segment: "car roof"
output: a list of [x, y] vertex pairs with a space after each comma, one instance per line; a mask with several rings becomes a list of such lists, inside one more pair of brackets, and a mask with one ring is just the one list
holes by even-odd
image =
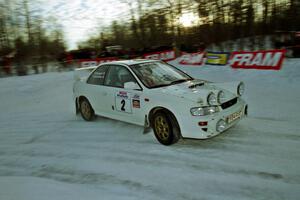
[[119, 64], [128, 65], [132, 65], [144, 63], [151, 62], [157, 62], [160, 60], [156, 60], [140, 59], [134, 59], [130, 60], [125, 60], [115, 61], [103, 63], [104, 64]]

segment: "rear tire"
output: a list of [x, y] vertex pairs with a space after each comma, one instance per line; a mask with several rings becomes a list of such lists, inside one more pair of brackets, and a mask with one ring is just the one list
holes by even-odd
[[89, 102], [85, 97], [84, 99], [80, 100], [80, 112], [83, 119], [87, 121], [91, 121], [95, 119], [95, 114], [93, 109]]
[[159, 111], [153, 115], [152, 122], [152, 126], [156, 138], [161, 144], [166, 145], [171, 145], [175, 143], [179, 140], [181, 135], [179, 127], [175, 117], [172, 114], [163, 112]]

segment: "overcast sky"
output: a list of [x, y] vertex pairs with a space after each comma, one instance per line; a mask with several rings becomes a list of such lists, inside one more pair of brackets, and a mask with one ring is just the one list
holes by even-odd
[[59, 23], [63, 26], [64, 31], [67, 42], [70, 49], [75, 48], [77, 42], [84, 40], [102, 26], [110, 24], [112, 20], [116, 20], [129, 15], [129, 8], [127, 4], [123, 3], [119, 0], [72, 0], [68, 1], [60, 0], [49, 0], [43, 2], [43, 9], [46, 16], [53, 16], [57, 18]]

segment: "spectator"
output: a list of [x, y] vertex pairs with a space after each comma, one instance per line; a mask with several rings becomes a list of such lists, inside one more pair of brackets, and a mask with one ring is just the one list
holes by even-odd
[[27, 68], [24, 64], [24, 57], [25, 57], [23, 53], [19, 52], [17, 52], [15, 56], [15, 60], [17, 75], [21, 76], [23, 75], [27, 75]]
[[0, 78], [2, 76], [3, 66], [3, 59], [4, 58], [0, 57]]
[[67, 53], [66, 55], [66, 59], [67, 67], [70, 71], [71, 70], [73, 66], [73, 57], [71, 53]]
[[11, 59], [10, 57], [6, 56], [3, 58], [2, 64], [3, 62], [3, 71], [7, 74], [5, 75], [10, 75], [12, 74]]

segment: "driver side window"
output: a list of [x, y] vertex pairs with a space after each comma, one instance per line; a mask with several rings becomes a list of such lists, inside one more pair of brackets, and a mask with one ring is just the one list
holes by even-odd
[[136, 84], [136, 80], [135, 79], [129, 70], [124, 67], [125, 66], [112, 65], [109, 69], [106, 77], [104, 83], [104, 85], [111, 86], [115, 87], [124, 88], [124, 83], [129, 82], [135, 82]]

